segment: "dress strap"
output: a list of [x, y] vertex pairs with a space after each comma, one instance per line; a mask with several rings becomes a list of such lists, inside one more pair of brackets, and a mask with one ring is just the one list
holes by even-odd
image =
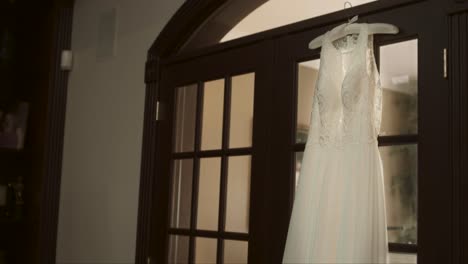
[[368, 32], [369, 32], [368, 27], [368, 23], [362, 23], [358, 24], [360, 25], [359, 42], [355, 44], [357, 45], [356, 48], [360, 49], [365, 54], [366, 51], [367, 53], [368, 47], [368, 41], [369, 37]]
[[373, 39], [374, 41], [374, 35], [369, 35], [368, 46], [367, 53], [366, 53], [368, 69], [369, 69], [368, 75], [370, 79], [370, 84], [371, 92], [373, 100], [373, 124], [376, 138], [380, 132], [381, 123], [382, 117], [382, 89], [380, 75], [375, 58]]

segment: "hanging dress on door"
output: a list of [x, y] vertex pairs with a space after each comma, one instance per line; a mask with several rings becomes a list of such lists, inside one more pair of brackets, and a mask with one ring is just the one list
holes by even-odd
[[373, 50], [373, 34], [369, 35], [368, 23], [360, 23], [360, 33], [333, 41], [329, 39], [331, 33], [342, 28], [344, 24], [326, 32], [323, 39], [318, 76], [314, 92], [309, 132], [298, 180], [282, 263], [388, 263], [388, 245], [383, 171], [377, 139], [381, 121], [382, 103], [382, 92]]

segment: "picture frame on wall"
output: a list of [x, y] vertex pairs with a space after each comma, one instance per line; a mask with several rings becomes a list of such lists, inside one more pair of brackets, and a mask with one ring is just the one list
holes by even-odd
[[15, 104], [11, 107], [0, 107], [0, 149], [7, 149], [20, 150], [24, 148], [24, 144], [27, 126], [28, 115], [29, 111], [29, 103], [21, 101]]

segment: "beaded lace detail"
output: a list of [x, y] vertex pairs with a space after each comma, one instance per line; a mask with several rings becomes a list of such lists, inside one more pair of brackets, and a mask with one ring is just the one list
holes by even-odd
[[337, 49], [341, 50], [343, 54], [343, 52], [350, 52], [355, 45], [357, 45], [357, 42], [359, 34], [351, 34], [339, 39], [334, 41], [333, 44], [333, 46]]
[[346, 36], [335, 41], [329, 41], [330, 31], [325, 34], [321, 52], [321, 65], [319, 71], [314, 94], [309, 134], [307, 144], [319, 144], [323, 146], [332, 146], [339, 147], [350, 144], [358, 144], [375, 142], [380, 129], [382, 109], [382, 92], [379, 75], [376, 65], [373, 47], [373, 35], [368, 35], [368, 23], [361, 23], [360, 33]]

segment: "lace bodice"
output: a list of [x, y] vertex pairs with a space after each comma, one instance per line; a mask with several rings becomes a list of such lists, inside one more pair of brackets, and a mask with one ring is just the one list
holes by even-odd
[[343, 25], [325, 33], [322, 45], [320, 66], [314, 94], [309, 134], [307, 144], [317, 143], [323, 146], [326, 145], [339, 147], [347, 144], [369, 142], [376, 141], [380, 129], [382, 109], [382, 92], [379, 75], [376, 65], [373, 47], [373, 35], [368, 34], [368, 23], [361, 23], [359, 34], [349, 35], [335, 41], [330, 41], [330, 34], [340, 29]]

